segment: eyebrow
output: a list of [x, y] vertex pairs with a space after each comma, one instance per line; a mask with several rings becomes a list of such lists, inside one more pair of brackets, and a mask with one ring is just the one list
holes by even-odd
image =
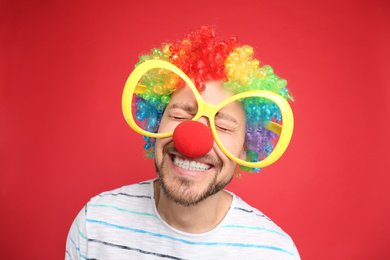
[[196, 114], [197, 110], [197, 107], [191, 105], [180, 103], [176, 103], [169, 106], [168, 110], [172, 110], [178, 108], [183, 110], [187, 112], [192, 114]]
[[229, 114], [222, 112], [218, 111], [216, 115], [215, 116], [216, 118], [226, 120], [233, 123], [238, 124], [237, 120], [232, 116], [229, 115]]

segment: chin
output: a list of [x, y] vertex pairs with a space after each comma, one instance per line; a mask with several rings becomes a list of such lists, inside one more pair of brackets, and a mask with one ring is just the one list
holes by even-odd
[[191, 176], [184, 176], [175, 172], [171, 157], [168, 158], [169, 162], [163, 160], [159, 166], [155, 163], [161, 189], [167, 198], [175, 203], [186, 207], [195, 206], [222, 190], [230, 183], [232, 177], [225, 181], [217, 181], [218, 172], [209, 175], [204, 173], [200, 176], [195, 177]]

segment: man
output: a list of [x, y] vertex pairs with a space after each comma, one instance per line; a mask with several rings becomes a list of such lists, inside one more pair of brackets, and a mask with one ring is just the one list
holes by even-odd
[[[148, 157], [154, 157], [158, 178], [104, 193], [92, 198], [76, 218], [70, 230], [67, 242], [66, 259], [286, 259], [301, 259], [291, 238], [261, 212], [247, 204], [235, 195], [223, 189], [230, 183], [239, 162], [242, 169], [249, 171], [260, 171], [258, 167], [268, 165], [277, 159], [287, 146], [292, 130], [292, 119], [287, 102], [278, 95], [267, 92], [271, 90], [289, 99], [284, 80], [278, 78], [269, 67], [260, 67], [257, 60], [252, 59], [252, 48], [238, 46], [236, 37], [225, 41], [217, 41], [212, 28], [205, 26], [189, 34], [183, 41], [167, 45], [160, 50], [156, 49], [152, 55], [144, 56], [130, 77], [124, 91], [123, 102], [125, 117], [133, 129], [144, 135], [145, 147]], [[273, 145], [276, 136], [273, 132], [280, 134], [278, 146]], [[276, 122], [283, 118], [283, 133]]]

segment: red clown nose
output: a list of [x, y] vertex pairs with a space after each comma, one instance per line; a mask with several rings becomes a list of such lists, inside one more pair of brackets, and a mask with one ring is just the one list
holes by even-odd
[[214, 142], [214, 138], [210, 128], [203, 124], [197, 121], [184, 121], [177, 126], [174, 131], [173, 136], [173, 141], [174, 145], [179, 152], [184, 155], [190, 157], [200, 157], [206, 154], [210, 151], [212, 147]]

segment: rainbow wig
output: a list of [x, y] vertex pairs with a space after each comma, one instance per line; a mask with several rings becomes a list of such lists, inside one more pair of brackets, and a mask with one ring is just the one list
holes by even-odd
[[[286, 87], [287, 81], [278, 77], [268, 65], [260, 66], [260, 62], [253, 58], [253, 48], [249, 46], [239, 46], [237, 38], [233, 36], [226, 41], [216, 39], [213, 28], [206, 26], [202, 27], [188, 34], [184, 40], [169, 44], [164, 44], [162, 48], [154, 48], [149, 54], [141, 56], [136, 66], [145, 61], [155, 59], [168, 61], [182, 70], [194, 83], [199, 92], [205, 90], [207, 80], [222, 80], [225, 87], [235, 94], [252, 90], [267, 90], [279, 94], [284, 98], [293, 100]], [[170, 100], [170, 95], [178, 88], [183, 87], [185, 83], [175, 74], [167, 70], [154, 69], [148, 72], [141, 78], [140, 83], [147, 87], [147, 92], [137, 95], [132, 105], [137, 119], [148, 132], [157, 132], [159, 124], [165, 109]], [[276, 134], [263, 127], [271, 121], [278, 122], [282, 119], [280, 111], [277, 105], [265, 99], [258, 98], [254, 100], [242, 102], [247, 117], [246, 136], [247, 160], [254, 161], [265, 157], [274, 149]], [[144, 136], [146, 156], [150, 158], [154, 157], [154, 149], [155, 139]], [[250, 172], [257, 172], [262, 169], [240, 166], [242, 170]]]

